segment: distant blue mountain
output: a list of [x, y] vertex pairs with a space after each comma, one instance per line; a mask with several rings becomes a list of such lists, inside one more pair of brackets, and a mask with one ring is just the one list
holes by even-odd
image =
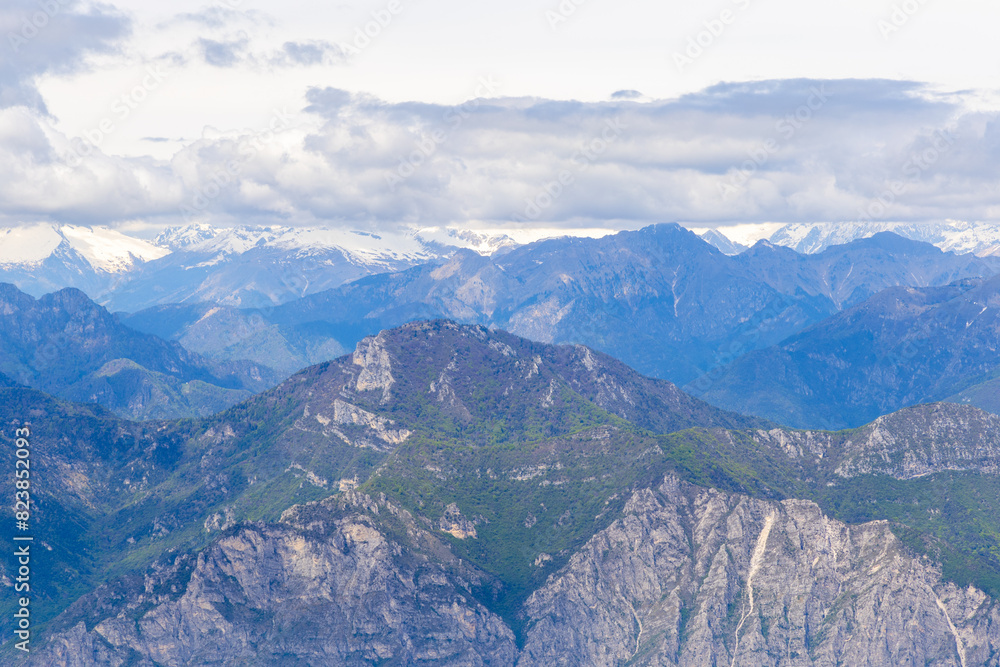
[[1000, 259], [945, 253], [931, 245], [884, 233], [808, 256], [762, 241], [738, 256], [727, 256], [693, 233], [675, 224], [663, 224], [601, 238], [560, 238], [533, 243], [493, 257], [460, 250], [447, 262], [421, 265], [405, 271], [374, 275], [267, 310], [215, 310], [209, 305], [164, 306], [122, 318], [131, 326], [178, 341], [191, 349], [218, 358], [247, 357], [261, 362], [278, 357], [286, 371], [322, 360], [322, 354], [348, 349], [364, 335], [414, 320], [442, 318], [500, 328], [541, 342], [582, 343], [612, 355], [647, 374], [684, 384], [751, 351], [774, 344], [887, 287], [942, 285], [964, 278], [993, 275], [1000, 267]]
[[213, 361], [186, 350], [179, 344], [133, 330], [77, 289], [69, 288], [36, 299], [8, 284], [0, 283], [0, 377], [0, 386], [28, 386], [69, 400], [100, 404], [122, 416], [137, 419], [164, 418], [213, 414], [271, 386], [280, 379], [273, 370], [263, 365], [244, 361]]
[[902, 407], [939, 400], [950, 400], [998, 411], [997, 376], [1000, 372], [1000, 275], [989, 279], [965, 280], [945, 287], [892, 287], [853, 307], [816, 324], [777, 345], [745, 355], [717, 375], [690, 384], [688, 389], [717, 406], [774, 419], [796, 427], [831, 428], [854, 427]]

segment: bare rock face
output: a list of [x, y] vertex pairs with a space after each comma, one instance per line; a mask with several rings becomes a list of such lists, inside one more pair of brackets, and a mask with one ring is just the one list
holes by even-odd
[[962, 471], [974, 470], [993, 475], [1000, 473], [1000, 417], [949, 403], [935, 403], [899, 411], [876, 419], [873, 423], [858, 430], [857, 435], [846, 442], [844, 448], [848, 456], [837, 472], [844, 477], [875, 473], [889, 474], [901, 479], [913, 478], [946, 470]]
[[56, 636], [30, 665], [372, 665], [468, 665], [513, 664], [516, 654], [513, 634], [499, 618], [474, 601], [460, 582], [441, 565], [416, 558], [379, 530], [368, 516], [356, 514], [325, 522], [311, 521], [309, 526], [248, 524], [216, 541], [213, 546], [199, 554], [189, 568], [175, 568], [148, 575], [142, 590], [118, 613], [97, 623], [89, 633], [83, 621]]
[[386, 343], [386, 336], [383, 332], [376, 336], [366, 338], [359, 342], [352, 357], [353, 363], [361, 369], [356, 381], [356, 389], [360, 392], [379, 390], [383, 392], [382, 403], [389, 402], [391, 386], [396, 382], [391, 371], [391, 362]]
[[[657, 488], [634, 491], [617, 521], [598, 533], [526, 600], [521, 612], [526, 622], [523, 647], [517, 648], [514, 632], [470, 593], [490, 586], [488, 576], [460, 559], [418, 519], [386, 502], [349, 490], [339, 497], [287, 509], [280, 524], [245, 524], [229, 529], [206, 550], [157, 565], [129, 591], [99, 590], [76, 605], [86, 610], [79, 621], [69, 618], [29, 665], [414, 665], [589, 666], [778, 667], [858, 665], [873, 667], [965, 667], [1000, 664], [1000, 607], [981, 591], [942, 582], [939, 568], [906, 550], [883, 521], [851, 526], [826, 518], [815, 504], [800, 500], [773, 502], [696, 487], [669, 476]], [[464, 520], [455, 506], [445, 518], [456, 524]]]
[[837, 433], [821, 431], [795, 431], [783, 428], [753, 431], [753, 439], [763, 446], [783, 451], [791, 459], [822, 461], [842, 479], [872, 474], [885, 475], [904, 480], [946, 471], [974, 471], [991, 475], [1000, 474], [1000, 417], [977, 409], [950, 403], [932, 403], [904, 409], [881, 417], [861, 428]]
[[997, 665], [1000, 648], [1000, 610], [983, 592], [942, 583], [939, 570], [907, 553], [883, 521], [851, 527], [823, 516], [816, 504], [805, 501], [768, 502], [701, 489], [668, 478], [658, 489], [637, 492], [626, 507], [626, 515], [596, 536], [526, 602], [530, 630], [518, 665], [579, 665], [788, 666], [797, 665], [946, 666]]
[[477, 534], [474, 522], [469, 520], [463, 516], [456, 503], [452, 503], [447, 506], [444, 514], [439, 521], [438, 526], [441, 531], [450, 534], [457, 539], [473, 539], [477, 538]]

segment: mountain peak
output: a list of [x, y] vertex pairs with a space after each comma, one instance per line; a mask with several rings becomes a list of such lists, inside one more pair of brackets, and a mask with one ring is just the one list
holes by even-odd
[[983, 258], [1000, 254], [1000, 225], [993, 223], [981, 223], [947, 220], [943, 222], [923, 222], [917, 223], [883, 222], [793, 223], [774, 228], [770, 224], [749, 225], [751, 234], [755, 238], [766, 238], [774, 243], [787, 246], [805, 254], [819, 253], [834, 245], [841, 245], [887, 232], [909, 239], [929, 243], [943, 250], [964, 254], [971, 253]]
[[45, 223], [28, 226], [0, 229], [0, 265], [29, 267], [37, 265], [54, 255], [60, 247], [65, 248], [77, 254], [95, 271], [107, 274], [118, 274], [130, 271], [136, 264], [157, 259], [166, 255], [169, 251], [153, 243], [129, 236], [111, 228], [64, 225], [60, 226]]
[[869, 237], [855, 240], [843, 245], [852, 245], [856, 247], [866, 247], [875, 248], [891, 252], [919, 252], [923, 254], [943, 254], [944, 251], [929, 243], [904, 237], [892, 231], [882, 231], [874, 234]]
[[748, 246], [733, 241], [716, 229], [709, 229], [700, 234], [701, 238], [725, 254], [730, 256], [739, 254], [747, 250]]
[[[354, 378], [348, 385], [370, 402], [366, 409], [383, 406], [391, 410], [428, 402], [435, 407], [422, 409], [430, 419], [436, 410], [465, 425], [492, 423], [503, 414], [516, 421], [540, 411], [561, 414], [570, 402], [586, 413], [586, 404], [591, 402], [606, 411], [649, 428], [666, 432], [703, 424], [718, 426], [744, 426], [758, 422], [716, 409], [683, 393], [670, 382], [644, 377], [621, 362], [581, 345], [554, 345], [529, 341], [501, 330], [443, 319], [413, 322], [363, 338], [346, 360]], [[325, 372], [321, 366], [303, 373]]]
[[106, 311], [106, 309], [91, 300], [88, 295], [81, 290], [74, 287], [67, 287], [44, 296], [38, 302], [53, 302], [64, 306], [69, 305], [81, 307], [85, 307], [89, 309]]
[[739, 256], [749, 258], [756, 256], [775, 256], [787, 258], [791, 260], [797, 260], [803, 256], [793, 249], [783, 245], [773, 243], [766, 239], [760, 239], [747, 250]]

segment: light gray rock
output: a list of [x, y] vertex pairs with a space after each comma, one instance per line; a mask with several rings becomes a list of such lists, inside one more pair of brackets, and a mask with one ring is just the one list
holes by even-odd
[[884, 521], [851, 527], [825, 517], [814, 503], [803, 501], [768, 502], [691, 487], [669, 477], [658, 489], [638, 492], [630, 499], [623, 517], [596, 536], [526, 602], [530, 630], [518, 666], [569, 665], [791, 666], [795, 665], [946, 666], [997, 665], [1000, 648], [1000, 612], [993, 600], [974, 588], [963, 589], [941, 581], [940, 570], [906, 551]]
[[473, 600], [465, 582], [459, 580], [442, 565], [413, 555], [384, 534], [367, 515], [353, 514], [333, 520], [311, 521], [311, 526], [249, 524], [224, 536], [196, 557], [187, 575], [183, 569], [150, 573], [142, 590], [119, 613], [99, 621], [88, 633], [82, 622], [55, 637], [29, 664], [51, 666], [114, 665], [434, 665], [475, 666], [512, 664], [517, 654], [513, 634], [498, 617]]
[[966, 667], [1000, 664], [1000, 607], [983, 592], [942, 581], [940, 568], [906, 550], [884, 521], [852, 526], [825, 517], [815, 503], [799, 500], [772, 502], [696, 487], [669, 476], [657, 488], [634, 491], [618, 520], [596, 534], [523, 605], [524, 645], [518, 649], [512, 629], [471, 594], [490, 588], [490, 578], [453, 555], [445, 544], [406, 511], [356, 492], [287, 510], [280, 524], [245, 524], [229, 529], [206, 550], [157, 565], [129, 594], [101, 590], [80, 602], [90, 610], [117, 596], [125, 603], [87, 614], [87, 623], [69, 621], [29, 663], [33, 665], [498, 665], [508, 667], [575, 666], [782, 667], [855, 665], [873, 667]]

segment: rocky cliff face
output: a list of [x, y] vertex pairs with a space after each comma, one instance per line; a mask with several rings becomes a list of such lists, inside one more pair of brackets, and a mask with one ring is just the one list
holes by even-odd
[[288, 510], [279, 525], [246, 524], [230, 531], [200, 554], [160, 564], [127, 591], [100, 590], [74, 607], [93, 610], [105, 599], [103, 614], [65, 615], [64, 627], [30, 665], [200, 665], [204, 664], [409, 665], [774, 665], [967, 666], [1000, 664], [1000, 606], [979, 590], [942, 583], [939, 569], [906, 551], [883, 521], [851, 527], [825, 517], [816, 505], [805, 501], [768, 502], [691, 486], [669, 475], [657, 488], [634, 492], [619, 519], [593, 537], [527, 601], [520, 613], [528, 624], [521, 649], [503, 620], [476, 601], [472, 591], [489, 588], [491, 578], [451, 555], [437, 530], [426, 530], [406, 512], [356, 493]]
[[668, 478], [659, 488], [636, 493], [626, 507], [625, 516], [589, 541], [568, 565], [530, 598], [525, 608], [533, 624], [518, 665], [893, 665], [996, 665], [1000, 639], [1000, 609], [981, 591], [941, 583], [939, 570], [906, 552], [883, 521], [851, 527], [825, 517], [814, 503], [793, 500], [773, 503], [691, 487]]
[[[837, 433], [792, 431], [720, 411], [584, 347], [535, 344], [502, 332], [438, 321], [411, 324], [365, 340], [354, 354], [314, 368], [215, 418], [196, 422], [128, 424], [103, 411], [54, 401], [31, 389], [0, 389], [0, 420], [8, 431], [32, 420], [33, 476], [46, 481], [37, 496], [38, 543], [55, 547], [40, 562], [39, 581], [52, 582], [37, 598], [39, 628], [33, 665], [375, 664], [494, 665], [1000, 665], [997, 540], [1000, 529], [1000, 420], [973, 408], [936, 404], [907, 409], [859, 429]], [[0, 647], [0, 664], [16, 663], [10, 643]], [[13, 450], [0, 448], [12, 470]]]
[[[444, 665], [471, 666], [514, 663], [517, 653], [513, 634], [500, 618], [475, 601], [469, 590], [487, 577], [453, 559], [431, 559], [401, 545], [365, 511], [397, 511], [390, 506], [378, 507], [367, 498], [349, 494], [356, 504], [331, 502], [290, 510], [281, 524], [245, 524], [223, 536], [204, 552], [159, 565], [124, 591], [109, 585], [75, 605], [78, 610], [100, 608], [105, 600], [119, 600], [119, 604], [105, 604], [104, 617], [89, 615], [54, 637], [45, 650], [29, 661], [33, 665], [267, 665], [290, 664], [327, 665]], [[419, 532], [405, 514], [397, 513], [415, 536]], [[419, 537], [444, 550], [434, 537], [423, 533]]]
[[974, 471], [991, 475], [1000, 474], [1000, 417], [975, 409], [948, 403], [935, 403], [908, 408], [879, 418], [862, 428], [838, 433], [776, 429], [753, 431], [753, 438], [760, 447], [784, 452], [792, 461], [809, 461], [841, 478], [849, 478], [864, 475], [887, 475], [901, 480], [912, 479], [945, 471]]

